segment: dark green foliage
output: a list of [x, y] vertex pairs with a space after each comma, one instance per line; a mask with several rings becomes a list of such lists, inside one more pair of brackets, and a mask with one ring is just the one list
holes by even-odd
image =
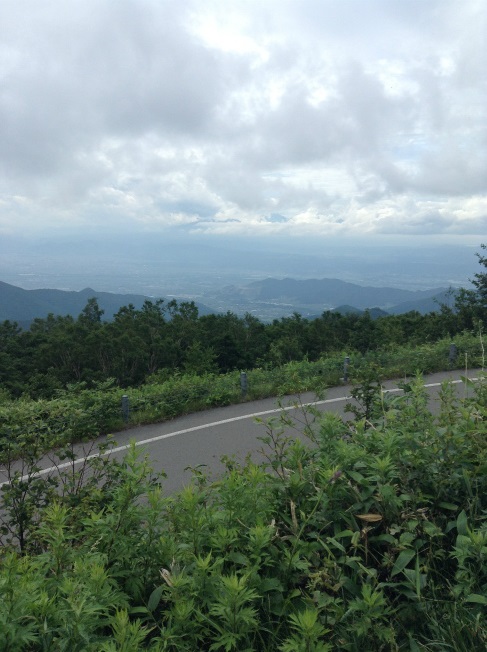
[[371, 363], [364, 368], [356, 372], [352, 369], [352, 379], [355, 384], [351, 391], [352, 402], [347, 403], [345, 407], [346, 412], [350, 412], [354, 414], [356, 420], [363, 420], [365, 429], [371, 426], [371, 420], [379, 415], [382, 410], [382, 402], [381, 371], [375, 363]]
[[[462, 288], [455, 297], [455, 310], [456, 326], [466, 329], [474, 329], [478, 331], [483, 325], [487, 318], [487, 271], [476, 273], [471, 281], [474, 287], [472, 290]], [[477, 252], [477, 256], [482, 267], [487, 269], [487, 257]], [[480, 246], [485, 250], [487, 245], [483, 244]]]
[[14, 396], [28, 395], [34, 398], [50, 398], [70, 384], [84, 382], [91, 386], [98, 382], [112, 379], [122, 388], [142, 385], [148, 377], [161, 372], [168, 374], [183, 371], [200, 374], [223, 373], [260, 366], [275, 367], [305, 359], [315, 361], [326, 355], [346, 350], [365, 354], [389, 347], [411, 343], [415, 345], [429, 341], [433, 342], [455, 330], [446, 317], [441, 321], [434, 313], [429, 316], [413, 315], [395, 316], [372, 320], [367, 312], [363, 316], [326, 313], [318, 319], [308, 321], [297, 315], [265, 325], [249, 315], [241, 319], [234, 314], [197, 316], [194, 306], [146, 302], [140, 311], [130, 306], [121, 309], [110, 323], [103, 323], [94, 299], [76, 321], [69, 317], [52, 317], [35, 320], [29, 331], [22, 332], [13, 324], [6, 322], [0, 327], [0, 386]]
[[[0, 650], [61, 650], [126, 651], [232, 650], [324, 652], [328, 650], [482, 650], [487, 646], [487, 395], [485, 379], [469, 385], [473, 398], [459, 399], [447, 383], [441, 390], [439, 415], [432, 416], [420, 376], [406, 385], [404, 395], [383, 395], [366, 417], [347, 423], [334, 414], [298, 413], [292, 419], [288, 411], [268, 423], [262, 438], [263, 464], [228, 460], [226, 473], [215, 481], [196, 471], [193, 483], [176, 496], [165, 496], [162, 477], [154, 474], [134, 446], [122, 462], [99, 456], [77, 466], [73, 448], [65, 448], [66, 469], [50, 479], [36, 474], [38, 455], [31, 437], [20, 440], [10, 465], [10, 484], [2, 486], [2, 517], [6, 524], [0, 551]], [[310, 435], [310, 447], [289, 436], [296, 427]], [[372, 387], [377, 396], [375, 377], [365, 378], [361, 389]]]
[[[8, 478], [0, 490], [0, 649], [36, 651], [239, 650], [277, 651], [486, 649], [487, 643], [487, 512], [486, 383], [469, 384], [476, 397], [458, 402], [450, 385], [441, 388], [439, 416], [431, 415], [419, 373], [447, 368], [451, 336], [455, 334], [459, 366], [484, 366], [485, 273], [474, 276], [474, 290], [459, 292], [452, 307], [424, 316], [415, 313], [372, 320], [369, 315], [326, 313], [311, 322], [297, 314], [266, 325], [248, 314], [242, 320], [231, 313], [199, 317], [194, 303], [146, 302], [140, 310], [127, 305], [107, 324], [95, 299], [90, 299], [78, 319], [51, 316], [35, 320], [28, 332], [7, 321], [0, 325], [0, 463]], [[248, 369], [248, 399], [322, 389], [340, 382], [345, 350], [350, 357], [354, 422], [346, 423], [337, 417], [305, 411], [295, 420], [287, 413], [266, 425], [263, 465], [227, 460], [227, 474], [216, 482], [195, 471], [193, 484], [176, 496], [164, 496], [163, 480], [133, 448], [121, 463], [101, 455], [79, 464], [73, 441], [88, 441], [122, 426], [121, 394], [130, 393], [130, 423], [157, 421], [199, 409], [241, 401], [239, 369]], [[402, 396], [383, 394], [381, 378], [410, 376]], [[55, 448], [60, 472], [49, 477], [39, 473], [42, 455]], [[311, 448], [290, 437], [296, 429], [310, 437]]]
[[[122, 429], [125, 425], [122, 412], [122, 394], [129, 394], [129, 425], [158, 422], [203, 409], [271, 396], [280, 396], [307, 391], [321, 392], [325, 387], [338, 385], [343, 374], [343, 354], [324, 357], [316, 361], [291, 362], [276, 368], [257, 368], [247, 372], [248, 390], [244, 397], [241, 392], [239, 371], [226, 374], [203, 373], [203, 366], [213, 364], [211, 351], [195, 346], [190, 352], [193, 365], [201, 365], [197, 372], [183, 374], [161, 370], [149, 377], [145, 385], [122, 391], [114, 379], [90, 383], [91, 387], [84, 381], [67, 385], [66, 389], [55, 390], [55, 398], [32, 400], [26, 397], [14, 401], [7, 391], [0, 391], [0, 462], [11, 447], [27, 438], [35, 442], [35, 449], [45, 451], [75, 441], [89, 441], [99, 436]], [[363, 404], [354, 404], [354, 410], [366, 410], [361, 416], [368, 419], [370, 409], [381, 404], [373, 398], [378, 386], [376, 369], [380, 369], [383, 377], [398, 377], [413, 376], [418, 372], [427, 373], [449, 368], [449, 340], [443, 340], [434, 344], [415, 347], [402, 347], [350, 356], [353, 381], [375, 374], [375, 378], [369, 378], [370, 396], [364, 396], [364, 383], [353, 391]], [[479, 337], [463, 335], [456, 338], [458, 349], [458, 365], [472, 367], [483, 365], [483, 348]]]
[[[474, 275], [473, 283], [479, 296], [480, 300], [485, 307], [487, 303], [487, 271], [482, 271]], [[487, 256], [483, 256], [482, 254], [478, 253], [477, 255], [479, 259], [480, 264], [487, 270]], [[482, 249], [487, 250], [487, 244], [481, 244]]]
[[[437, 311], [422, 315], [418, 312], [372, 318], [368, 310], [362, 314], [326, 312], [314, 320], [307, 320], [297, 313], [265, 325], [249, 314], [241, 318], [229, 312], [223, 315], [212, 314], [200, 316], [194, 302], [146, 301], [139, 310], [131, 304], [120, 309], [109, 323], [102, 321], [103, 315], [95, 298], [90, 298], [77, 319], [52, 315], [34, 320], [29, 330], [23, 331], [14, 323], [7, 321], [0, 325], [0, 389], [13, 397], [52, 398], [73, 383], [84, 383], [90, 388], [111, 379], [121, 388], [142, 386], [154, 374], [167, 378], [178, 371], [197, 375], [220, 374], [260, 367], [271, 368], [305, 360], [313, 362], [338, 353], [359, 354], [367, 356], [409, 345], [415, 347], [447, 338], [458, 339], [465, 330], [477, 333], [482, 330], [487, 315], [485, 271], [474, 275], [473, 290], [462, 289], [451, 297], [450, 305], [439, 305]], [[487, 258], [478, 254], [481, 265], [487, 266]]]

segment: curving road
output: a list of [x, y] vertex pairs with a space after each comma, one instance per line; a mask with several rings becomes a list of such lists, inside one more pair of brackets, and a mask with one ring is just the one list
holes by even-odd
[[[286, 397], [281, 404], [274, 398], [250, 402], [187, 415], [167, 422], [132, 428], [115, 434], [116, 446], [110, 455], [123, 456], [131, 439], [147, 453], [155, 470], [164, 470], [167, 475], [165, 486], [167, 492], [171, 493], [181, 488], [191, 480], [191, 468], [200, 466], [213, 474], [218, 474], [223, 467], [220, 461], [222, 456], [233, 456], [242, 461], [248, 453], [259, 460], [258, 450], [263, 446], [259, 438], [265, 435], [265, 423], [269, 418], [278, 416], [284, 408], [296, 424], [296, 428], [291, 428], [289, 433], [301, 438], [300, 423], [305, 416], [301, 407], [311, 403], [322, 411], [333, 411], [343, 416], [345, 405], [349, 400], [350, 385], [327, 389], [324, 400], [316, 400], [316, 396], [310, 393], [292, 397]], [[441, 383], [446, 380], [453, 380], [460, 396], [466, 396], [467, 387], [459, 379], [465, 373], [460, 371], [438, 373], [425, 377], [426, 386], [430, 394], [433, 408]], [[94, 448], [88, 449], [87, 445], [78, 446], [78, 465], [86, 459], [87, 454], [96, 455], [97, 445], [107, 440], [102, 438], [93, 444]], [[47, 457], [41, 462], [42, 474], [54, 472], [63, 465], [53, 466], [53, 460]], [[386, 392], [400, 392], [395, 381], [384, 382]], [[7, 479], [4, 471], [0, 469], [0, 487]], [[473, 379], [478, 373], [473, 369], [468, 375]], [[258, 423], [257, 418], [265, 422]]]

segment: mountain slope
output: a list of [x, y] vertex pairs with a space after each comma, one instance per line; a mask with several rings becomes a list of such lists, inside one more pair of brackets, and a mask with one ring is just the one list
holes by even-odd
[[448, 290], [439, 293], [433, 296], [416, 301], [406, 301], [391, 307], [387, 310], [389, 314], [402, 314], [413, 310], [418, 312], [421, 314], [426, 314], [432, 312], [439, 312], [441, 304], [452, 305], [454, 298]]
[[[57, 315], [71, 315], [76, 318], [81, 312], [90, 298], [96, 297], [99, 305], [104, 312], [103, 318], [110, 320], [121, 307], [132, 303], [136, 309], [140, 309], [146, 300], [156, 301], [155, 299], [141, 295], [133, 294], [118, 294], [106, 292], [98, 292], [90, 288], [86, 288], [80, 291], [68, 291], [52, 289], [44, 289], [26, 290], [0, 281], [0, 321], [10, 320], [25, 324], [38, 317], [43, 319], [50, 313]], [[200, 314], [207, 314], [213, 311], [204, 305], [196, 303]]]
[[245, 295], [249, 298], [260, 301], [290, 301], [301, 304], [323, 304], [332, 307], [345, 304], [361, 309], [369, 308], [373, 306], [385, 308], [408, 301], [418, 301], [433, 297], [446, 290], [446, 288], [436, 288], [428, 290], [413, 291], [388, 287], [381, 287], [361, 286], [336, 279], [315, 279], [299, 280], [288, 278], [280, 280], [268, 278], [264, 280], [251, 283], [245, 289]]
[[316, 279], [298, 280], [290, 278], [281, 279], [267, 278], [252, 282], [244, 286], [227, 286], [221, 290], [217, 298], [219, 306], [227, 306], [238, 314], [244, 314], [247, 310], [265, 320], [277, 318], [297, 312], [309, 318], [315, 315], [344, 306], [360, 310], [376, 308], [397, 314], [413, 310], [424, 313], [439, 309], [433, 298], [441, 294], [441, 301], [447, 289], [439, 287], [426, 290], [407, 290], [389, 287], [362, 286], [336, 279]]

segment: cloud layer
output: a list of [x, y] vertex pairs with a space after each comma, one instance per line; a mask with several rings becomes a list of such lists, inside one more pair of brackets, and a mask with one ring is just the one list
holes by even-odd
[[153, 229], [171, 227], [224, 233], [280, 233], [320, 235], [356, 233], [483, 235], [487, 223], [487, 10], [483, 0], [367, 0], [218, 0], [174, 2], [170, 0], [45, 0], [3, 0], [0, 27], [0, 234], [55, 229]]

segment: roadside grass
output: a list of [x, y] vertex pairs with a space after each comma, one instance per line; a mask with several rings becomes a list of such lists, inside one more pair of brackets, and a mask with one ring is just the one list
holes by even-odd
[[[110, 380], [99, 384], [95, 389], [88, 389], [83, 385], [72, 384], [52, 400], [22, 398], [15, 400], [0, 397], [0, 450], [14, 446], [16, 441], [35, 438], [37, 446], [45, 450], [74, 441], [85, 441], [133, 426], [160, 422], [193, 412], [267, 397], [282, 396], [310, 391], [321, 395], [329, 387], [339, 385], [343, 380], [345, 355], [350, 358], [349, 379], [352, 383], [369, 368], [375, 368], [380, 379], [403, 378], [455, 368], [475, 368], [482, 364], [484, 352], [476, 335], [464, 334], [455, 338], [458, 354], [453, 365], [449, 358], [451, 340], [445, 339], [436, 343], [415, 347], [396, 347], [362, 354], [351, 352], [338, 352], [314, 362], [307, 361], [291, 362], [276, 368], [261, 368], [246, 370], [248, 388], [244, 395], [240, 382], [240, 371], [221, 375], [210, 374], [202, 375], [176, 373], [160, 383], [154, 375], [144, 386], [124, 389], [117, 387]], [[122, 411], [122, 395], [128, 396], [129, 412], [125, 419]]]
[[[406, 382], [403, 395], [381, 395], [368, 366], [362, 368], [363, 381], [352, 389], [358, 397], [367, 399], [349, 423], [333, 413], [311, 413], [306, 431], [312, 445], [288, 437], [288, 413], [270, 420], [262, 441], [263, 463], [227, 461], [226, 472], [215, 481], [196, 469], [192, 483], [177, 495], [165, 495], [163, 474], [154, 474], [146, 457], [133, 445], [121, 462], [99, 457], [51, 478], [16, 478], [2, 490], [2, 525], [0, 555], [0, 649], [11, 651], [161, 652], [202, 651], [315, 652], [374, 650], [386, 652], [452, 650], [459, 652], [487, 649], [487, 386], [485, 380], [472, 384], [472, 397], [459, 399], [447, 382], [441, 387], [439, 415], [431, 414], [421, 376]], [[305, 384], [303, 362], [292, 373]], [[33, 455], [27, 440], [23, 441], [25, 456]]]

